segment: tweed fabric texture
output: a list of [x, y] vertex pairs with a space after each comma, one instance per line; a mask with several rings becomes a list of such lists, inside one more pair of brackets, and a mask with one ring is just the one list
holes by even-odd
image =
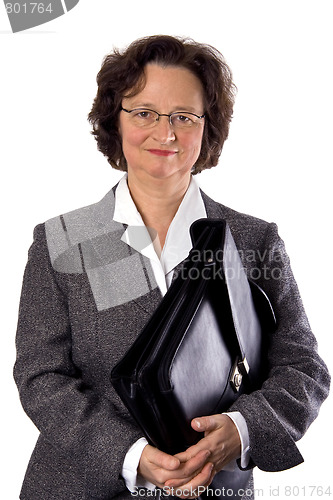
[[[23, 282], [17, 333], [17, 357], [14, 374], [24, 409], [41, 433], [28, 466], [20, 498], [27, 500], [109, 500], [114, 497], [125, 500], [131, 497], [120, 474], [126, 452], [142, 433], [111, 386], [109, 373], [136, 338], [162, 298], [148, 261], [120, 240], [122, 227], [112, 221], [112, 196], [111, 192], [100, 202], [54, 219], [36, 227]], [[223, 218], [228, 222], [247, 274], [258, 282], [270, 297], [277, 316], [278, 326], [270, 341], [268, 356], [270, 372], [262, 388], [254, 393], [240, 397], [231, 409], [241, 412], [247, 423], [250, 437], [251, 459], [250, 467], [257, 466], [263, 470], [276, 471], [292, 467], [303, 461], [295, 443], [318, 414], [320, 405], [328, 394], [329, 376], [326, 366], [318, 355], [315, 339], [308, 323], [283, 243], [278, 234], [276, 225], [234, 211], [212, 200], [202, 193], [208, 217]], [[128, 269], [122, 274], [119, 261]], [[103, 269], [109, 270], [106, 280]]]

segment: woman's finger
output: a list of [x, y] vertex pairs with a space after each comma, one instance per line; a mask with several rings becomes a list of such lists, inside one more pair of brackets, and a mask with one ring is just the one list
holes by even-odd
[[210, 451], [204, 450], [200, 452], [194, 457], [185, 463], [181, 464], [179, 468], [171, 473], [172, 477], [173, 478], [169, 477], [165, 483], [165, 487], [171, 485], [174, 487], [178, 487], [182, 485], [187, 483], [201, 472], [210, 456]]
[[176, 470], [180, 465], [180, 460], [176, 457], [168, 454], [152, 446], [148, 445], [143, 449], [146, 453], [146, 457], [151, 463], [157, 467], [171, 471]]
[[188, 482], [184, 484], [179, 486], [175, 480], [168, 482], [168, 486], [165, 486], [166, 491], [167, 491], [172, 495], [182, 498], [195, 498], [201, 494], [211, 482], [214, 475], [214, 467], [212, 463], [207, 463], [199, 473], [192, 479]]

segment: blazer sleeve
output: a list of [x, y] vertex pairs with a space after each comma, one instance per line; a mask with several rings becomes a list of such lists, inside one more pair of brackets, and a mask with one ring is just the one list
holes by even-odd
[[266, 257], [257, 260], [257, 268], [250, 273], [258, 278], [258, 284], [264, 289], [271, 301], [277, 318], [277, 328], [271, 336], [268, 352], [269, 375], [260, 389], [248, 395], [243, 395], [232, 405], [231, 410], [238, 411], [244, 416], [249, 430], [251, 466], [255, 465], [265, 471], [279, 471], [298, 465], [303, 459], [295, 444], [303, 435], [318, 413], [321, 404], [328, 395], [330, 378], [326, 365], [318, 354], [316, 341], [310, 327], [290, 265], [284, 244], [279, 236], [276, 224], [269, 224], [266, 233], [265, 242], [258, 255]]
[[17, 357], [14, 369], [14, 377], [18, 387], [22, 404], [26, 412], [44, 437], [58, 450], [59, 454], [74, 463], [82, 472], [85, 490], [90, 498], [110, 498], [127, 489], [120, 475], [123, 461], [128, 449], [142, 434], [130, 419], [120, 418], [110, 400], [96, 393], [87, 383], [82, 380], [80, 372], [73, 362], [71, 354], [71, 330], [66, 297], [58, 284], [49, 258], [44, 225], [35, 227], [34, 241], [29, 251], [29, 255], [23, 281], [16, 341], [17, 349]]

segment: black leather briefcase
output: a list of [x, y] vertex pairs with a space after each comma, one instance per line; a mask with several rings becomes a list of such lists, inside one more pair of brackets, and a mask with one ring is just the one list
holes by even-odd
[[199, 440], [202, 436], [191, 428], [190, 421], [195, 417], [223, 412], [228, 409], [240, 394], [259, 388], [265, 376], [265, 351], [269, 331], [274, 328], [275, 318], [270, 302], [262, 290], [247, 278], [229, 228], [224, 220], [200, 219], [190, 226], [193, 247], [181, 270], [145, 327], [129, 350], [112, 370], [111, 379], [113, 386], [151, 444], [168, 453], [173, 454], [182, 451]]

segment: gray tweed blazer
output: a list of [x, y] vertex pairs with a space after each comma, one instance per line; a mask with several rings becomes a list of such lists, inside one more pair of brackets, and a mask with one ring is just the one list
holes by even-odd
[[[126, 451], [142, 434], [111, 386], [109, 372], [134, 341], [162, 298], [148, 259], [120, 240], [125, 226], [113, 221], [114, 195], [112, 189], [100, 202], [55, 218], [36, 227], [23, 282], [17, 333], [17, 357], [14, 374], [24, 409], [41, 432], [28, 466], [20, 498], [26, 500], [108, 500], [114, 497], [125, 500], [131, 497], [120, 474]], [[278, 235], [276, 225], [237, 212], [215, 202], [202, 193], [208, 217], [224, 219], [228, 222], [248, 276], [257, 281], [270, 298], [277, 316], [278, 326], [271, 339], [268, 356], [270, 373], [261, 389], [249, 395], [242, 395], [230, 409], [240, 411], [247, 423], [250, 437], [251, 467], [256, 466], [265, 471], [278, 471], [295, 466], [303, 460], [295, 444], [318, 414], [320, 405], [328, 394], [329, 376], [326, 366], [317, 353], [315, 339], [310, 329], [282, 241]]]

